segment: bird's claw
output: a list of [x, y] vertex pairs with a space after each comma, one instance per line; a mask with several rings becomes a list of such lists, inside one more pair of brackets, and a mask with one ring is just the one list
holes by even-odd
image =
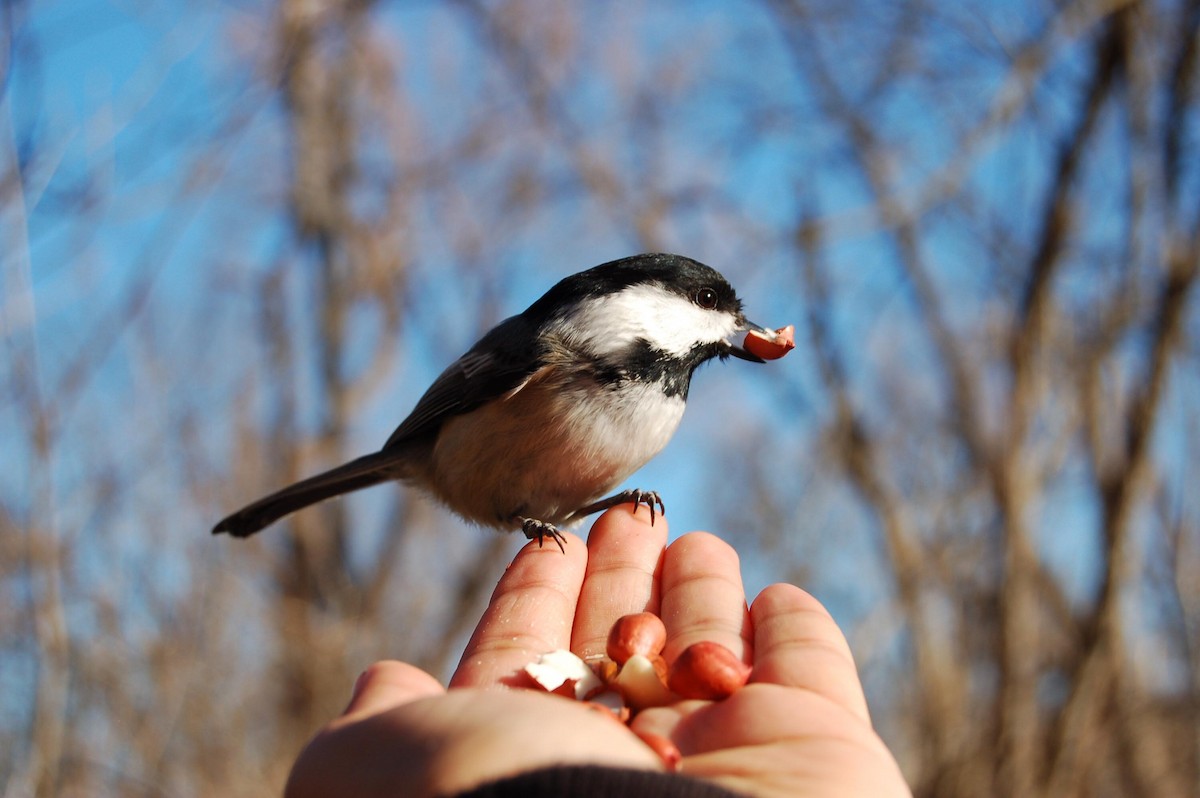
[[573, 515], [577, 517], [587, 515], [606, 510], [621, 504], [632, 503], [636, 506], [643, 504], [649, 508], [652, 526], [656, 518], [656, 513], [665, 516], [665, 506], [658, 492], [639, 489], [629, 489], [607, 498], [602, 499], [576, 511]]
[[[665, 516], [665, 504], [657, 491], [637, 489], [630, 489], [596, 502], [576, 511], [572, 516], [579, 517], [602, 511], [623, 504], [632, 503], [636, 506], [645, 505], [649, 509], [651, 526], [659, 515]], [[527, 539], [537, 541], [540, 548], [544, 546], [544, 540], [549, 536], [565, 555], [565, 536], [553, 524], [533, 518], [514, 516], [513, 519], [520, 521], [522, 530]]]
[[565, 555], [565, 536], [552, 524], [535, 519], [528, 518], [522, 520], [522, 531], [529, 540], [537, 540], [539, 548], [543, 547], [545, 538], [550, 537], [557, 545]]
[[636, 511], [637, 505], [643, 504], [649, 508], [651, 525], [653, 526], [656, 518], [656, 505], [658, 509], [658, 514], [665, 516], [665, 505], [657, 491], [649, 491], [638, 489], [634, 489], [625, 492], [628, 496], [627, 501], [633, 502]]

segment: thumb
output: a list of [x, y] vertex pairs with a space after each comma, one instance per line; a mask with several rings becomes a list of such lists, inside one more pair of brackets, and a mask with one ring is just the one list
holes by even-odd
[[359, 719], [398, 707], [418, 699], [444, 693], [445, 689], [434, 677], [414, 666], [403, 662], [384, 660], [370, 665], [356, 680], [350, 701], [338, 722], [353, 719]]

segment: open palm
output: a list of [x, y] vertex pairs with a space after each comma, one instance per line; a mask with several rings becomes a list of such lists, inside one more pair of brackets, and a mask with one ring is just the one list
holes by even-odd
[[669, 633], [663, 654], [669, 662], [689, 645], [700, 640], [718, 641], [754, 665], [749, 685], [722, 702], [688, 701], [642, 712], [632, 721], [636, 731], [670, 738], [683, 754], [682, 772], [741, 793], [756, 795], [909, 795], [894, 759], [871, 728], [862, 689], [846, 642], [823, 606], [800, 589], [783, 583], [766, 588], [748, 608], [735, 551], [713, 535], [692, 532], [666, 547], [667, 525], [660, 519], [651, 526], [648, 512], [622, 505], [596, 521], [587, 544], [570, 535], [565, 557], [557, 548], [524, 547], [501, 580], [447, 690], [431, 676], [405, 663], [381, 661], [362, 674], [347, 712], [323, 729], [298, 759], [287, 788], [289, 798], [347, 794], [388, 796], [448, 794], [529, 770], [567, 764], [661, 770], [662, 762], [629, 729], [574, 702], [528, 690], [505, 689], [519, 684], [522, 667], [547, 651], [566, 647], [585, 659], [603, 653], [611, 624], [622, 615], [648, 610], [662, 617]]

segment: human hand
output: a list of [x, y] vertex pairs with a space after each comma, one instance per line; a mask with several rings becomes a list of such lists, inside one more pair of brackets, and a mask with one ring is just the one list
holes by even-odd
[[662, 770], [662, 762], [628, 729], [577, 702], [530, 690], [496, 689], [524, 685], [522, 668], [547, 651], [566, 647], [585, 659], [604, 654], [609, 628], [622, 615], [648, 610], [663, 618], [669, 635], [663, 655], [669, 662], [693, 642], [718, 641], [754, 666], [749, 684], [722, 702], [689, 701], [641, 712], [631, 723], [634, 731], [670, 738], [683, 754], [682, 771], [739, 792], [756, 795], [909, 795], [894, 759], [871, 728], [863, 693], [846, 642], [823, 606], [800, 589], [783, 583], [766, 588], [748, 610], [735, 551], [706, 532], [685, 535], [664, 550], [668, 529], [661, 518], [651, 527], [647, 510], [621, 506], [597, 519], [587, 545], [570, 534], [565, 556], [556, 548], [524, 547], [502, 578], [446, 691], [432, 676], [402, 662], [377, 662], [359, 678], [350, 706], [307, 746], [294, 767], [286, 790], [288, 798], [340, 795], [378, 796], [450, 794], [517, 773], [566, 763]]

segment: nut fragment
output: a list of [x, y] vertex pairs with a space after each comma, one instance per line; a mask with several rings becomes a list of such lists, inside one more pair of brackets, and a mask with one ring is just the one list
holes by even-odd
[[576, 699], [583, 699], [603, 686], [600, 680], [580, 658], [571, 652], [564, 650], [557, 650], [545, 653], [535, 662], [527, 664], [524, 670], [536, 683], [548, 692], [557, 692], [561, 689], [570, 691]]
[[615, 681], [618, 675], [620, 668], [611, 658], [605, 657], [590, 663], [593, 670], [601, 681], [606, 685]]
[[743, 344], [745, 350], [765, 360], [772, 360], [781, 358], [794, 348], [794, 325], [789, 325], [772, 332], [774, 334], [752, 330], [746, 334]]
[[635, 729], [634, 733], [659, 756], [668, 772], [677, 772], [680, 768], [682, 754], [676, 744], [668, 738], [655, 734], [640, 732]]
[[673, 697], [666, 687], [664, 675], [665, 665], [658, 654], [651, 658], [637, 654], [630, 657], [622, 668], [613, 684], [620, 690], [627, 703], [636, 710], [667, 705], [673, 701]]
[[671, 666], [668, 679], [668, 686], [672, 692], [685, 699], [719, 700], [727, 697], [746, 684], [752, 669], [723, 645], [709, 641], [700, 641], [686, 648]]
[[587, 706], [598, 710], [624, 724], [630, 719], [631, 711], [624, 698], [620, 693], [614, 690], [604, 689], [589, 697], [586, 702]]
[[620, 665], [624, 665], [631, 656], [639, 654], [648, 657], [660, 654], [666, 642], [666, 630], [663, 622], [655, 613], [643, 612], [624, 616], [616, 621], [611, 630], [607, 642], [607, 655]]

